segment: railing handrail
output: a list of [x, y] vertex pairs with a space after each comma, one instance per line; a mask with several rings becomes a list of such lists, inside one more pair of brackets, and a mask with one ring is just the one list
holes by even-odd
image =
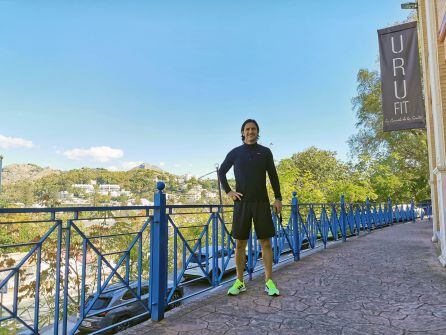
[[[41, 207], [37, 208], [33, 207], [20, 207], [0, 208], [0, 214], [16, 214], [39, 213], [62, 213], [60, 212], [70, 213], [110, 211], [152, 210], [158, 207], [154, 205], [147, 206], [139, 205], [132, 206], [91, 206], [69, 207]], [[232, 208], [234, 204], [183, 204], [179, 205], [173, 204], [166, 204], [166, 208], [176, 209], [195, 208], [209, 208], [211, 209], [216, 207], [225, 208]], [[322, 203], [313, 202], [309, 203], [299, 203], [299, 206], [326, 206], [339, 205], [339, 202], [328, 202]], [[366, 203], [358, 202], [347, 202], [346, 200], [345, 205], [360, 205]], [[387, 204], [387, 202], [383, 201], [381, 202], [370, 202], [370, 204]], [[427, 204], [430, 202], [416, 202], [415, 205]], [[406, 203], [398, 204], [398, 206], [405, 205], [410, 205], [410, 201]], [[291, 205], [283, 204], [283, 207], [291, 207]]]
[[0, 214], [16, 214], [39, 213], [58, 213], [63, 212], [70, 213], [91, 212], [110, 211], [133, 210], [152, 210], [157, 206], [84, 206], [82, 207], [48, 207], [36, 208], [32, 207], [22, 208], [0, 208]]

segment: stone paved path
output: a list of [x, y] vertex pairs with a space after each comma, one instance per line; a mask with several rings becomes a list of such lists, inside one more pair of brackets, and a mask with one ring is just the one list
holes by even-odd
[[432, 227], [429, 222], [401, 224], [375, 231], [333, 246], [326, 250], [306, 257], [298, 262], [285, 265], [274, 271], [274, 275], [283, 296], [273, 298], [266, 296], [263, 290], [263, 278], [259, 277], [247, 283], [248, 291], [237, 298], [225, 296], [227, 286], [201, 299], [194, 301], [166, 314], [166, 319], [158, 323], [148, 321], [127, 330], [120, 334], [176, 334], [180, 335], [193, 334], [407, 334], [446, 334], [446, 269], [442, 268], [436, 258], [435, 250], [430, 240]]

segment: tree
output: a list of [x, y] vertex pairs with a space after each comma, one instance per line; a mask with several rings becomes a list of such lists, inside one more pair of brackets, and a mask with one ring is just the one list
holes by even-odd
[[349, 143], [351, 155], [354, 160], [356, 169], [370, 180], [378, 199], [384, 201], [389, 196], [398, 201], [408, 202], [413, 196], [417, 200], [422, 200], [430, 197], [430, 190], [428, 180], [428, 174], [427, 138], [424, 130], [418, 129], [388, 132], [383, 132], [382, 128], [383, 120], [381, 101], [381, 88], [379, 74], [375, 71], [362, 69], [358, 72], [357, 79], [358, 84], [357, 91], [357, 96], [352, 99], [353, 106], [356, 112], [358, 132], [349, 138]]
[[296, 191], [300, 202], [338, 202], [342, 194], [345, 195], [347, 201], [364, 201], [368, 195], [373, 200], [376, 196], [371, 187], [369, 181], [353, 170], [351, 166], [337, 159], [335, 151], [321, 150], [314, 147], [310, 147], [302, 152], [293, 154], [291, 158], [281, 160], [277, 168], [282, 190], [282, 194], [284, 199], [284, 203], [290, 203], [292, 191]]

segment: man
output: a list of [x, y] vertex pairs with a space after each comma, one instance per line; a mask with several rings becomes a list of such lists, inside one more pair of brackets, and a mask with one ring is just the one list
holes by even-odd
[[[228, 291], [228, 295], [236, 295], [247, 290], [243, 278], [245, 263], [245, 251], [253, 220], [257, 237], [262, 247], [262, 254], [265, 270], [265, 291], [271, 296], [278, 296], [279, 292], [271, 278], [273, 257], [270, 239], [275, 233], [266, 186], [266, 174], [267, 172], [275, 195], [274, 210], [279, 214], [282, 208], [280, 188], [278, 177], [271, 150], [257, 143], [259, 136], [259, 127], [256, 121], [248, 118], [242, 125], [241, 129], [242, 145], [231, 150], [226, 157], [219, 170], [219, 177], [224, 190], [234, 201], [234, 208], [232, 228], [232, 236], [236, 241], [235, 257], [236, 263], [237, 279], [233, 285]], [[236, 182], [236, 190], [231, 190], [225, 175], [233, 165]]]

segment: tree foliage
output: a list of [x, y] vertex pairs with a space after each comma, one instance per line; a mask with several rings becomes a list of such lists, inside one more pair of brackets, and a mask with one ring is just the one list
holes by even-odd
[[429, 171], [427, 151], [427, 139], [425, 130], [416, 129], [410, 130], [386, 132], [382, 130], [383, 119], [381, 101], [381, 88], [379, 74], [375, 71], [363, 69], [358, 72], [357, 79], [358, 83], [357, 96], [352, 99], [353, 105], [356, 112], [358, 132], [349, 138], [349, 143], [356, 170], [369, 179], [379, 200], [384, 200], [389, 196], [398, 201], [407, 201], [414, 197], [417, 200], [429, 199], [430, 191], [428, 180]]
[[291, 158], [281, 160], [277, 168], [279, 177], [281, 182], [282, 192], [285, 204], [291, 201], [292, 192], [296, 190], [299, 202], [338, 202], [343, 193], [349, 202], [364, 201], [367, 196], [374, 200], [375, 195], [368, 181], [364, 179], [350, 167], [350, 165], [341, 161], [336, 158], [336, 152], [332, 151], [318, 149], [313, 146], [299, 153], [293, 154]]

